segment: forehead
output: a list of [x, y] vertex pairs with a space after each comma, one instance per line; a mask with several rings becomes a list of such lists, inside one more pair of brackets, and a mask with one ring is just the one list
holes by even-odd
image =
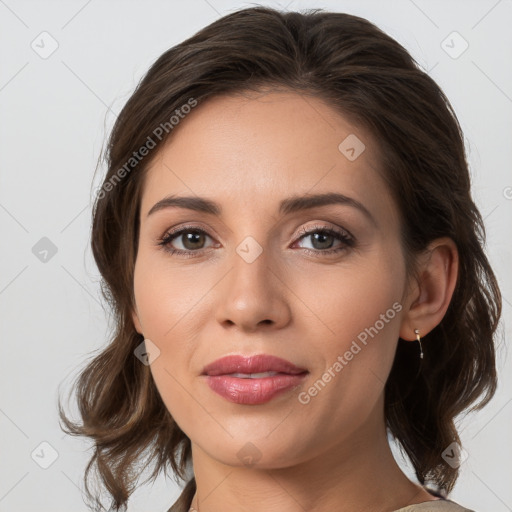
[[146, 173], [141, 209], [142, 218], [153, 204], [168, 193], [216, 198], [221, 203], [231, 204], [234, 211], [242, 206], [268, 208], [269, 203], [277, 204], [284, 196], [336, 192], [352, 196], [364, 203], [382, 203], [383, 207], [391, 207], [389, 194], [383, 194], [385, 184], [380, 176], [378, 149], [369, 134], [361, 128], [352, 124], [325, 102], [315, 97], [288, 91], [263, 92], [240, 95], [225, 95], [212, 98], [194, 108], [174, 130], [165, 146], [161, 148]]

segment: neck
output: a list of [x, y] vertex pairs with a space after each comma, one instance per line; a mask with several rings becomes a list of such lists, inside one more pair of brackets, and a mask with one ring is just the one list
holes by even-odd
[[407, 478], [396, 463], [390, 448], [384, 426], [376, 429], [376, 422], [371, 422], [338, 445], [329, 447], [315, 457], [288, 467], [264, 468], [228, 465], [214, 459], [192, 442], [192, 457], [197, 489], [191, 505], [198, 512], [231, 512], [243, 510], [250, 504], [251, 512], [303, 512], [307, 510], [313, 512], [339, 512], [396, 510], [405, 506], [435, 499], [427, 491]]

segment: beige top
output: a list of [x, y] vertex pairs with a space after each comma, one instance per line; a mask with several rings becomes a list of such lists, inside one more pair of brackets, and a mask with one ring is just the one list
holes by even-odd
[[447, 499], [438, 499], [440, 500], [429, 501], [417, 504], [412, 505], [399, 509], [393, 512], [474, 512], [474, 511], [463, 507], [452, 501]]
[[[475, 512], [475, 511], [465, 508], [448, 499], [442, 498], [438, 500], [434, 500], [412, 505], [399, 509], [393, 512]], [[193, 477], [185, 487], [177, 500], [167, 512], [188, 512], [194, 495], [196, 490], [195, 480]]]

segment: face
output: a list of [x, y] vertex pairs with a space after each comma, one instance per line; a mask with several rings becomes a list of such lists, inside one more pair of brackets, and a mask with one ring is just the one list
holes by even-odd
[[[399, 238], [398, 211], [379, 173], [379, 160], [376, 146], [368, 133], [353, 125], [320, 100], [288, 92], [264, 91], [260, 94], [216, 97], [198, 106], [184, 119], [149, 167], [144, 185], [140, 213], [140, 237], [134, 277], [136, 308], [132, 315], [136, 329], [160, 351], [150, 368], [161, 397], [173, 418], [198, 450], [223, 463], [240, 466], [248, 454], [263, 467], [286, 467], [330, 450], [346, 451], [383, 426], [383, 394], [399, 335], [406, 281], [404, 257]], [[249, 380], [241, 377], [211, 377], [202, 374], [206, 365], [228, 355], [254, 356], [263, 354], [279, 357], [305, 371], [300, 376], [280, 375]], [[196, 210], [193, 204], [158, 203], [168, 196], [202, 198], [214, 203], [217, 210]], [[268, 387], [284, 385], [278, 394], [268, 394]], [[226, 390], [225, 396], [215, 391], [207, 382]], [[319, 201], [304, 204], [304, 199], [319, 195]], [[338, 201], [321, 201], [330, 195]]]

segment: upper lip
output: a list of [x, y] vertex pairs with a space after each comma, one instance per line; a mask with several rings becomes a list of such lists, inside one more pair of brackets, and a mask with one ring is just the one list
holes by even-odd
[[272, 371], [289, 374], [299, 374], [307, 371], [306, 369], [298, 367], [289, 361], [275, 356], [264, 354], [260, 354], [251, 356], [231, 355], [218, 359], [204, 367], [203, 371], [203, 375], [207, 375], [214, 376], [235, 373], [244, 373], [248, 374]]

